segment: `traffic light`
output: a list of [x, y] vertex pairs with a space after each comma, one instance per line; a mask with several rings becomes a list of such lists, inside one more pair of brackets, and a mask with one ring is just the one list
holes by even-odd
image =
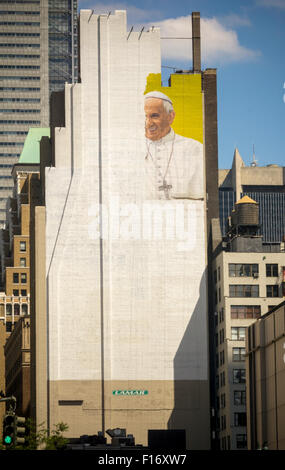
[[15, 415], [13, 414], [9, 414], [9, 413], [4, 416], [3, 423], [3, 443], [6, 447], [10, 447], [14, 445], [14, 438], [15, 434], [14, 427], [14, 421]]
[[26, 420], [24, 417], [14, 416], [14, 441], [15, 445], [24, 444], [25, 442], [25, 437], [26, 429], [25, 424]]
[[19, 417], [12, 413], [7, 413], [4, 418], [3, 423], [3, 444], [8, 448], [14, 447], [21, 444], [25, 443], [25, 437], [26, 430], [25, 423], [26, 419], [23, 417]]

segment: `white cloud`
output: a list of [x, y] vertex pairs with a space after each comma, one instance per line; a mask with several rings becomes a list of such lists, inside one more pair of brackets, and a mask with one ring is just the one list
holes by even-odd
[[220, 22], [216, 18], [206, 19], [201, 18], [201, 41], [202, 57], [205, 62], [210, 62], [214, 61], [223, 62], [230, 62], [256, 59], [260, 54], [258, 51], [250, 49], [241, 45], [236, 32], [232, 29], [228, 29]]
[[80, 9], [89, 9], [94, 10], [94, 14], [108, 14], [109, 12], [114, 13], [115, 10], [127, 10], [127, 19], [129, 25], [140, 23], [149, 20], [149, 18], [157, 18], [161, 17], [161, 12], [158, 10], [153, 9], [153, 10], [139, 8], [135, 6], [129, 5], [125, 2], [104, 3], [96, 2], [93, 0], [80, 0], [79, 5]]
[[[216, 18], [201, 18], [201, 48], [202, 62], [209, 66], [215, 64], [220, 63], [249, 60], [255, 59], [259, 54], [259, 52], [245, 47], [240, 44], [238, 38], [237, 33], [232, 29], [227, 28], [223, 23]], [[191, 15], [188, 16], [169, 19], [154, 23], [160, 28], [161, 32], [161, 37], [191, 37], [192, 31]], [[164, 59], [169, 59], [177, 61], [188, 61], [192, 55], [192, 43], [191, 39], [187, 40], [179, 39], [176, 40], [162, 39], [162, 55]], [[235, 20], [237, 23], [237, 16]]]
[[[203, 66], [216, 66], [223, 63], [251, 60], [256, 59], [260, 54], [259, 52], [248, 48], [240, 44], [237, 33], [234, 29], [241, 26], [250, 26], [250, 22], [248, 18], [235, 14], [230, 14], [220, 18], [201, 18], [201, 53]], [[109, 4], [101, 3], [97, 3], [92, 0], [80, 0], [79, 3], [80, 8], [87, 8], [94, 9], [94, 13], [101, 14], [123, 9], [127, 11], [128, 29], [133, 25], [135, 30], [140, 31], [143, 25], [147, 31], [147, 29], [155, 26], [160, 28], [162, 38], [167, 37], [182, 37], [191, 38], [192, 34], [192, 17], [191, 15], [157, 21], [155, 20], [161, 17], [161, 12], [154, 10], [151, 11], [146, 9], [129, 6], [124, 2], [119, 2]], [[161, 44], [162, 56], [164, 61], [171, 60], [174, 67], [177, 63], [190, 63], [192, 59], [192, 39], [162, 39]], [[284, 0], [256, 0], [258, 1], [269, 2], [269, 1], [280, 2]], [[154, 18], [150, 23], [149, 18]]]

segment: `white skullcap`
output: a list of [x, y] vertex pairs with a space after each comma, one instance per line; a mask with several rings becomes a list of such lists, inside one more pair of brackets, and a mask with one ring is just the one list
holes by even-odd
[[157, 91], [153, 91], [146, 94], [145, 95], [145, 99], [152, 98], [154, 98], [161, 99], [170, 103], [171, 104], [173, 104], [171, 100], [168, 96], [161, 92]]

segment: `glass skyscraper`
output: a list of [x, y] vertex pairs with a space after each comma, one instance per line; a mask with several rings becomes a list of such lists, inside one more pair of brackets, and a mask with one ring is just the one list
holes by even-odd
[[63, 89], [65, 82], [73, 83], [77, 81], [78, 77], [78, 66], [77, 62], [78, 50], [77, 17], [77, 1], [67, 0], [48, 0], [49, 10], [48, 18], [49, 24], [49, 87], [50, 91], [57, 91]]

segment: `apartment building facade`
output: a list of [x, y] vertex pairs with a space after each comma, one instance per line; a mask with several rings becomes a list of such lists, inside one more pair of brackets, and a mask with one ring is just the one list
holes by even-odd
[[[12, 174], [14, 184], [12, 196], [8, 197], [6, 212], [6, 228], [0, 230], [1, 289], [0, 294], [0, 314], [1, 348], [0, 361], [1, 365], [0, 380], [1, 388], [7, 396], [15, 396], [17, 400], [17, 412], [28, 416], [30, 411], [30, 290], [31, 286], [30, 265], [30, 255], [31, 249], [30, 242], [31, 202], [33, 198], [32, 186], [37, 184], [39, 180], [39, 162], [40, 148], [39, 141], [43, 135], [49, 135], [49, 129], [36, 128], [30, 130], [25, 142], [19, 162], [14, 166]], [[4, 405], [1, 410], [1, 417], [4, 412]]]
[[285, 450], [285, 415], [284, 398], [285, 356], [284, 352], [285, 346], [284, 338], [285, 334], [285, 302], [283, 301], [269, 312], [255, 322], [248, 328], [246, 338], [246, 364], [247, 390], [246, 394], [247, 398], [247, 413], [248, 447], [251, 450], [259, 449], [280, 450]]
[[[246, 377], [245, 356], [245, 338], [247, 328], [255, 321], [281, 302], [285, 294], [284, 287], [285, 253], [283, 244], [276, 245], [264, 244], [261, 237], [256, 234], [258, 227], [253, 217], [250, 223], [250, 230], [248, 225], [239, 225], [239, 233], [234, 229], [229, 237], [225, 237], [213, 261], [213, 272], [215, 299], [215, 341], [216, 355], [215, 359], [216, 375], [216, 417], [217, 435], [220, 449], [224, 450], [247, 449]], [[258, 203], [244, 196], [235, 206], [235, 213], [239, 207], [246, 211], [248, 206], [255, 207], [258, 212]]]

